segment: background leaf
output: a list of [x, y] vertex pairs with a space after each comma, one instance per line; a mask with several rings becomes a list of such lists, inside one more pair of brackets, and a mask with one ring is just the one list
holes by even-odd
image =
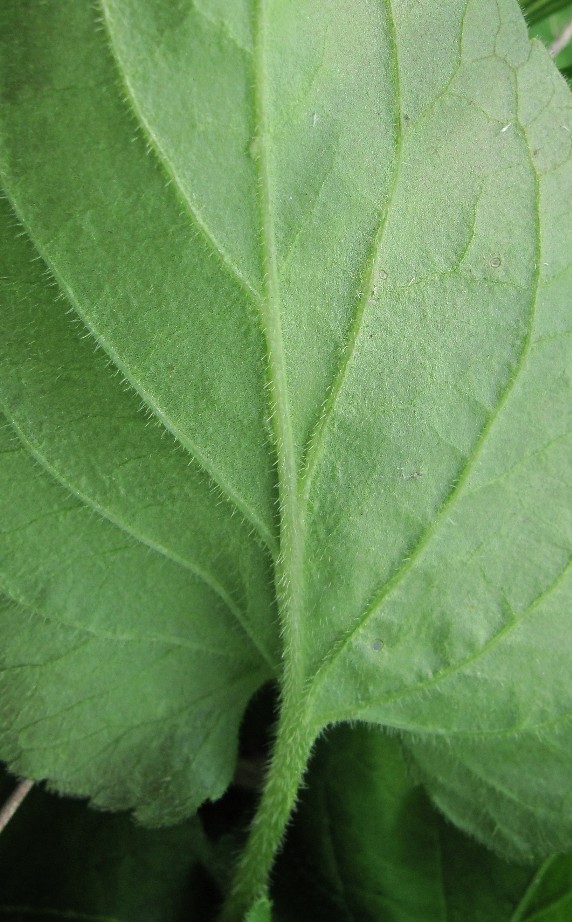
[[525, 14], [528, 23], [532, 26], [539, 22], [566, 10], [569, 5], [568, 0], [521, 0], [521, 5]]
[[[202, 866], [209, 861], [210, 847], [197, 818], [169, 830], [149, 831], [136, 826], [128, 816], [104, 814], [88, 809], [85, 804], [70, 800], [62, 800], [35, 788], [0, 838], [0, 919], [10, 922], [24, 922], [29, 919], [44, 922], [63, 917], [78, 922], [201, 922], [213, 918], [217, 899], [216, 890]], [[14, 782], [2, 776], [1, 797], [7, 796]]]
[[[534, 37], [539, 39], [548, 47], [563, 34], [566, 28], [572, 21], [572, 5], [565, 0], [558, 2], [548, 2], [543, 5], [531, 5], [531, 23], [530, 34]], [[553, 58], [558, 66], [569, 81], [572, 76], [572, 42], [568, 42], [562, 51]]]
[[516, 922], [565, 919], [572, 896], [572, 856], [552, 856], [538, 869], [506, 863], [455, 829], [434, 810], [422, 789], [411, 778], [397, 738], [363, 727], [336, 727], [320, 742], [283, 855], [279, 858], [274, 877], [274, 896], [279, 918], [288, 922], [304, 918], [334, 922], [446, 922]]

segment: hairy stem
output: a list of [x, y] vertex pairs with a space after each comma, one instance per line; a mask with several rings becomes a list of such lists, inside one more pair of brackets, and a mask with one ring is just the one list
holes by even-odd
[[243, 922], [244, 916], [259, 897], [266, 894], [269, 874], [294, 806], [316, 732], [309, 727], [303, 695], [304, 684], [302, 619], [304, 588], [304, 518], [298, 493], [298, 471], [288, 389], [288, 378], [281, 320], [281, 293], [274, 221], [274, 188], [272, 149], [272, 126], [267, 53], [267, 34], [269, 30], [269, 0], [256, 0], [254, 69], [255, 109], [258, 142], [255, 155], [257, 169], [265, 280], [265, 292], [260, 306], [262, 323], [267, 345], [270, 410], [276, 450], [280, 512], [280, 554], [277, 560], [275, 575], [284, 649], [284, 668], [281, 682], [283, 691], [282, 708], [272, 759], [259, 805], [245, 849], [238, 866], [233, 887], [222, 913], [221, 922]]
[[247, 843], [238, 865], [231, 893], [223, 908], [220, 922], [243, 922], [244, 917], [255, 901], [267, 893], [268, 879], [276, 854], [281, 845], [289, 818], [295, 806], [299, 789], [316, 735], [314, 730], [308, 728], [302, 706], [284, 708], [279, 725], [272, 759], [260, 803], [254, 819]]

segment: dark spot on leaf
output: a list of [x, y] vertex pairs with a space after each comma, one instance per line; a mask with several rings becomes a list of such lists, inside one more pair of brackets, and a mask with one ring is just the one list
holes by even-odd
[[404, 468], [399, 468], [401, 479], [406, 480], [417, 480], [423, 477], [423, 470], [409, 470], [409, 471]]

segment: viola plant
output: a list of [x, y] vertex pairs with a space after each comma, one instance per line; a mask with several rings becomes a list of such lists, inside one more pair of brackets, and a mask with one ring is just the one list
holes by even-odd
[[[319, 828], [325, 814], [354, 841], [358, 812], [370, 809], [393, 844], [400, 885], [373, 862], [365, 878], [382, 893], [365, 901], [358, 847], [346, 849], [345, 870], [330, 871], [319, 846], [308, 844], [341, 918], [424, 920], [455, 909], [427, 862], [432, 827], [472, 848], [499, 871], [498, 914], [473, 918], [535, 919], [542, 892], [561, 903], [571, 887], [569, 861], [546, 856], [572, 849], [571, 519], [570, 283], [572, 278], [572, 96], [542, 43], [531, 40], [517, 0], [337, 0], [314, 4], [299, 0], [103, 0], [99, 7], [73, 0], [7, 0], [0, 10], [1, 341], [0, 346], [1, 609], [0, 754], [11, 772], [110, 811], [129, 810], [144, 827], [178, 825], [224, 794], [237, 772], [238, 733], [248, 704], [264, 686], [277, 689], [277, 717], [258, 807], [232, 874], [239, 833], [228, 828], [227, 852], [206, 842], [196, 819], [171, 841], [189, 841], [189, 861], [210, 867], [225, 922], [302, 918], [288, 905], [289, 849], [270, 877], [302, 786], [309, 785], [296, 829]], [[325, 774], [341, 778], [339, 815], [311, 796]], [[327, 736], [313, 776], [306, 771], [320, 736], [337, 724], [354, 726]], [[427, 849], [418, 861], [405, 854], [408, 828]], [[358, 785], [351, 778], [361, 747], [369, 771]], [[415, 904], [410, 879], [434, 888]], [[425, 795], [472, 843], [433, 812]]]

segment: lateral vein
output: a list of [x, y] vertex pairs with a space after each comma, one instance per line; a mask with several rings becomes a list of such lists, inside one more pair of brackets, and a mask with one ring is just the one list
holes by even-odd
[[346, 633], [324, 658], [316, 671], [314, 689], [318, 687], [318, 674], [322, 678], [352, 639], [379, 610], [384, 602], [401, 584], [438, 531], [442, 521], [446, 517], [464, 489], [491, 431], [508, 401], [525, 366], [533, 343], [533, 328], [539, 292], [542, 261], [540, 229], [540, 185], [539, 178], [525, 130], [519, 126], [528, 150], [532, 176], [534, 180], [536, 213], [536, 264], [531, 284], [532, 290], [527, 329], [513, 373], [500, 394], [495, 407], [486, 421], [459, 475], [433, 517], [428, 527], [424, 530], [414, 546], [394, 573], [375, 593], [363, 613]]
[[136, 96], [113, 39], [112, 19], [107, 0], [99, 0], [106, 29], [108, 47], [116, 65], [117, 71], [126, 93], [129, 106], [136, 120], [143, 130], [160, 164], [177, 191], [189, 216], [209, 245], [215, 250], [224, 266], [240, 285], [243, 290], [259, 305], [261, 300], [260, 294], [235, 264], [225, 249], [212, 232], [180, 182], [178, 175], [168, 155], [157, 134], [137, 103]]
[[259, 643], [244, 617], [244, 613], [232, 596], [210, 572], [189, 558], [184, 558], [174, 553], [163, 545], [153, 541], [138, 531], [73, 485], [57, 470], [49, 462], [32, 444], [16, 423], [10, 419], [10, 424], [25, 448], [49, 475], [68, 491], [70, 495], [77, 499], [126, 535], [166, 559], [185, 570], [202, 582], [220, 598], [258, 652], [274, 672], [275, 665], [268, 651]]
[[254, 529], [260, 538], [273, 555], [276, 553], [276, 542], [274, 536], [263, 521], [233, 489], [229, 487], [222, 475], [198, 447], [194, 441], [180, 431], [156, 400], [121, 361], [114, 349], [100, 333], [92, 325], [81, 307], [80, 300], [72, 288], [61, 276], [42, 246], [36, 239], [10, 191], [6, 178], [3, 175], [3, 190], [16, 216], [59, 289], [95, 340], [107, 354], [113, 363], [155, 416], [185, 450], [193, 457], [215, 486], [219, 488], [222, 496]]
[[320, 459], [328, 426], [349, 370], [371, 296], [380, 253], [399, 180], [402, 159], [403, 133], [401, 126], [401, 98], [400, 77], [395, 22], [391, 0], [384, 0], [387, 6], [393, 55], [393, 73], [395, 89], [395, 104], [394, 121], [396, 142], [393, 171], [388, 190], [388, 197], [382, 212], [362, 284], [359, 298], [343, 355], [321, 415], [307, 443], [306, 459], [300, 480], [300, 495], [303, 502], [307, 505], [312, 482]]

